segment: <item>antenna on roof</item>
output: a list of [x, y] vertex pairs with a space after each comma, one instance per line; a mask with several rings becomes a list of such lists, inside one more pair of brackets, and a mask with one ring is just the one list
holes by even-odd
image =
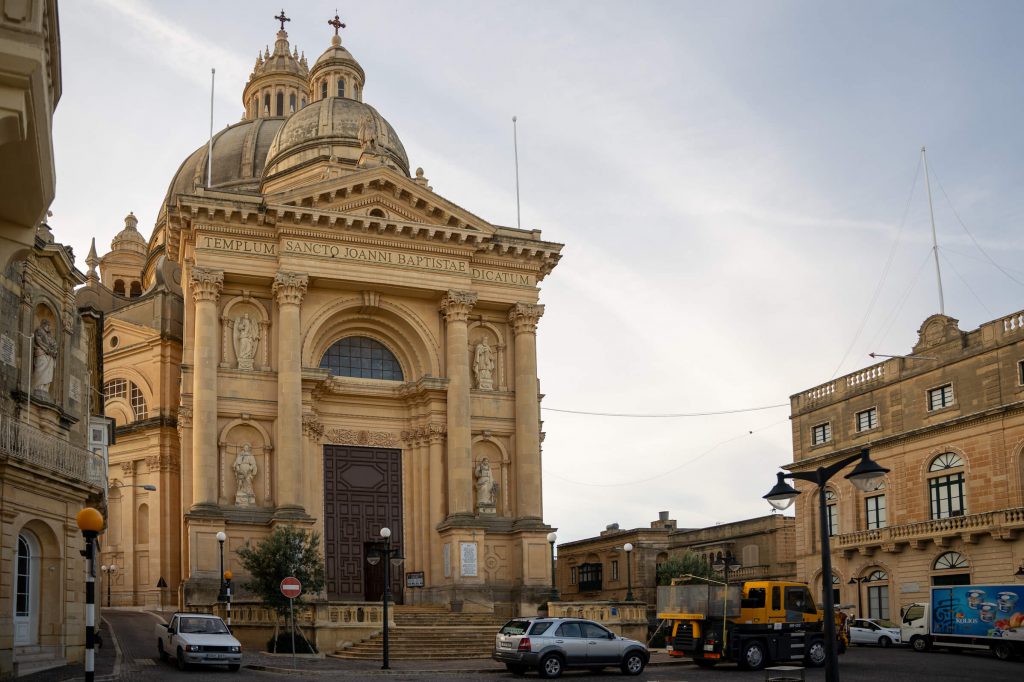
[[933, 250], [938, 286], [940, 309], [940, 314], [944, 314], [944, 301], [936, 233], [934, 214], [932, 203], [932, 195], [930, 185], [925, 146], [921, 146], [921, 153], [925, 172], [931, 222], [931, 226], [933, 241]]
[[207, 171], [207, 178], [206, 187], [209, 188], [211, 184], [212, 172], [212, 147], [213, 129], [214, 105], [215, 68], [211, 68], [211, 95], [210, 118], [210, 131], [208, 148]]
[[514, 142], [515, 169], [516, 189], [517, 228], [521, 229], [520, 212], [520, 202], [519, 179], [518, 156], [517, 133], [517, 117], [513, 115], [512, 120], [513, 124]]

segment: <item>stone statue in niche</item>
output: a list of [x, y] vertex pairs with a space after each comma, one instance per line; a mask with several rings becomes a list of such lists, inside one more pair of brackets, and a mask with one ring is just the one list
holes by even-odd
[[235, 506], [255, 506], [255, 494], [253, 488], [253, 481], [258, 471], [257, 462], [252, 452], [250, 443], [244, 443], [237, 455], [232, 466], [236, 479], [236, 485]]
[[234, 344], [238, 369], [252, 370], [255, 356], [259, 341], [259, 328], [257, 323], [251, 319], [248, 311], [234, 321]]
[[494, 355], [485, 338], [480, 341], [475, 350], [473, 368], [474, 374], [476, 378], [476, 388], [484, 390], [493, 390], [493, 373], [495, 366]]
[[372, 154], [378, 154], [377, 143], [377, 128], [376, 123], [372, 116], [368, 114], [359, 122], [358, 133], [358, 137], [362, 151]]
[[33, 359], [31, 389], [34, 394], [50, 397], [50, 386], [53, 381], [58, 351], [57, 342], [51, 332], [51, 322], [45, 318], [33, 334]]
[[477, 496], [477, 510], [481, 513], [495, 513], [496, 497], [498, 485], [494, 480], [488, 458], [484, 457], [477, 464], [474, 471], [475, 477]]

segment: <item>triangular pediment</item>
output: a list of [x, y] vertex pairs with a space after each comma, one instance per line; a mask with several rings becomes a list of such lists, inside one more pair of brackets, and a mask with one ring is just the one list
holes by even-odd
[[281, 204], [311, 208], [321, 211], [336, 211], [347, 215], [384, 217], [390, 220], [477, 231], [487, 235], [493, 234], [497, 228], [481, 218], [434, 192], [422, 178], [411, 179], [389, 168], [382, 167], [324, 179], [316, 183], [267, 196], [267, 204]]
[[114, 352], [137, 345], [151, 342], [159, 339], [159, 332], [152, 328], [131, 323], [113, 316], [108, 316], [104, 325], [103, 344], [105, 352]]

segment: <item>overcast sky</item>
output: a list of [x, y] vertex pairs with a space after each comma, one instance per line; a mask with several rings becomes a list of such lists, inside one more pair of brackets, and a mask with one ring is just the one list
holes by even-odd
[[[779, 466], [792, 460], [788, 396], [873, 363], [867, 353], [908, 354], [921, 322], [939, 308], [920, 146], [928, 149], [947, 312], [966, 330], [1024, 308], [1022, 82], [1024, 5], [1013, 2], [492, 2], [403, 1], [343, 3], [344, 43], [366, 71], [365, 99], [389, 120], [438, 193], [495, 224], [516, 225], [512, 116], [517, 115], [523, 225], [565, 245], [562, 262], [542, 284], [538, 350], [543, 403], [545, 520], [559, 529], [559, 542], [593, 536], [610, 523], [644, 528], [663, 509], [688, 528], [767, 514], [766, 493]], [[208, 138], [211, 66], [217, 69], [215, 128], [241, 119], [241, 92], [259, 50], [273, 44], [280, 2], [77, 0], [60, 4], [63, 94], [54, 119], [58, 193], [51, 221], [58, 240], [73, 245], [81, 270], [93, 235], [102, 255], [131, 210], [148, 238], [169, 182], [182, 160]], [[285, 4], [290, 40], [312, 62], [329, 44], [334, 3], [306, 2]], [[782, 405], [729, 415], [680, 418], [588, 416], [553, 410], [649, 414], [719, 412]]]

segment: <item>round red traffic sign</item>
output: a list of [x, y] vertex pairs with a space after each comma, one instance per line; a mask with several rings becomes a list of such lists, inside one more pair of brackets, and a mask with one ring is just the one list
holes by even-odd
[[291, 599], [298, 597], [301, 593], [301, 584], [299, 580], [290, 576], [283, 579], [280, 584], [280, 590], [284, 597]]

